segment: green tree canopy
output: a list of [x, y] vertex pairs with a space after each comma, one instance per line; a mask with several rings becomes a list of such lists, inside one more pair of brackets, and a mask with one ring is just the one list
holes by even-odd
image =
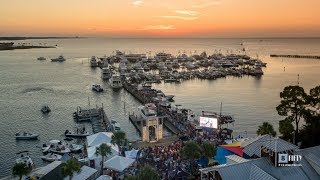
[[15, 176], [19, 176], [19, 179], [21, 180], [23, 175], [27, 175], [28, 174], [33, 170], [24, 163], [16, 163], [12, 169], [12, 174]]
[[121, 131], [119, 131], [115, 132], [112, 136], [112, 138], [111, 143], [113, 144], [117, 144], [119, 147], [125, 144], [126, 140], [126, 136], [125, 132]]
[[96, 155], [100, 155], [102, 156], [101, 171], [101, 175], [103, 172], [104, 160], [106, 156], [110, 155], [111, 154], [112, 154], [111, 150], [111, 146], [110, 146], [107, 144], [104, 143], [102, 144], [98, 147], [96, 147], [96, 151], [95, 153]]
[[62, 163], [62, 175], [65, 177], [69, 176], [69, 179], [72, 180], [73, 174], [75, 172], [80, 172], [81, 169], [80, 164], [76, 159], [72, 158], [72, 159], [65, 161], [67, 162]]
[[160, 176], [159, 175], [151, 166], [147, 165], [145, 165], [140, 171], [137, 175], [128, 177], [128, 178], [125, 179], [127, 180], [160, 180]]
[[213, 158], [216, 154], [216, 149], [213, 144], [206, 142], [205, 141], [202, 145], [202, 152], [203, 156], [205, 156], [207, 160], [209, 160]]
[[276, 132], [271, 124], [267, 122], [263, 122], [263, 124], [258, 127], [257, 134], [259, 135], [263, 135], [268, 134], [273, 136], [274, 137], [276, 136]]
[[286, 119], [282, 120], [279, 121], [279, 131], [282, 135], [282, 137], [281, 138], [288, 141], [289, 139], [292, 143], [294, 128], [292, 124], [293, 120], [294, 121], [291, 117], [287, 117]]
[[189, 141], [188, 143], [187, 141], [179, 152], [182, 157], [190, 160], [191, 169], [192, 173], [194, 168], [194, 163], [195, 159], [200, 158], [202, 153], [202, 149], [201, 148], [198, 144], [193, 141]]

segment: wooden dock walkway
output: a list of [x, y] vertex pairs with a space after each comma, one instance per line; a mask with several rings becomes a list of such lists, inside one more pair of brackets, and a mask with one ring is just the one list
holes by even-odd
[[94, 134], [100, 132], [105, 132], [109, 130], [107, 129], [111, 130], [110, 127], [110, 122], [105, 113], [103, 109], [101, 108], [99, 108], [99, 115], [100, 113], [99, 117], [97, 117], [91, 118], [91, 122], [90, 120], [92, 126], [92, 130]]
[[[134, 87], [125, 82], [123, 85], [124, 89], [125, 89], [134, 97], [140, 102], [143, 104], [150, 103], [154, 103], [150, 95], [145, 95], [143, 94]], [[168, 111], [164, 111], [165, 114], [162, 114], [164, 115], [158, 118], [163, 118], [164, 126], [169, 129], [172, 133], [177, 134], [178, 134], [181, 132], [177, 127], [176, 128], [172, 122], [174, 122], [174, 118], [169, 115]], [[141, 123], [142, 122], [137, 119], [137, 116], [133, 115], [129, 115], [129, 119], [141, 135]], [[158, 109], [164, 109], [158, 105], [155, 103]], [[139, 123], [140, 121], [140, 124], [137, 123]]]
[[270, 57], [277, 57], [292, 58], [299, 58], [314, 59], [320, 59], [320, 56], [314, 55], [283, 55], [271, 54]]
[[142, 132], [141, 128], [142, 130], [141, 122], [142, 121], [138, 120], [137, 116], [133, 114], [130, 114], [129, 117], [129, 119], [136, 129], [141, 136], [141, 130]]

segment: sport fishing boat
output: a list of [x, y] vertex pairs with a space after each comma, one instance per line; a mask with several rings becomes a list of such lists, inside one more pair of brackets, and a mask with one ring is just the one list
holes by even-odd
[[40, 135], [26, 132], [19, 132], [15, 134], [15, 138], [18, 140], [34, 140], [38, 139], [38, 136]]

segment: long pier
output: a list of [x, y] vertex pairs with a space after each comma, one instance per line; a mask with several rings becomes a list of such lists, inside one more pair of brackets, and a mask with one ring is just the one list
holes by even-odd
[[270, 57], [277, 57], [292, 58], [299, 58], [314, 59], [320, 59], [320, 56], [314, 55], [283, 55], [271, 54]]
[[[182, 131], [174, 125], [174, 117], [170, 114], [168, 110], [165, 109], [159, 105], [152, 101], [151, 97], [156, 96], [156, 94], [149, 94], [147, 95], [142, 93], [136, 88], [129, 84], [125, 82], [123, 85], [124, 89], [125, 89], [134, 97], [140, 102], [143, 104], [150, 103], [154, 103], [157, 105], [157, 109], [161, 111], [163, 114], [158, 118], [163, 118], [164, 126], [169, 129], [172, 133], [177, 134], [178, 134]], [[135, 127], [139, 132], [141, 135], [141, 123], [137, 117], [138, 116], [133, 115], [129, 115], [129, 119]]]

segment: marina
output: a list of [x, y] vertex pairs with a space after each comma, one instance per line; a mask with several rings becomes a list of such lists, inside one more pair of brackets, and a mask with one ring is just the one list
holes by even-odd
[[[234, 130], [233, 134], [239, 134], [248, 129], [248, 136], [255, 134], [255, 127], [249, 128], [241, 124], [256, 121], [258, 116], [253, 112], [259, 112], [260, 105], [256, 104], [252, 110], [248, 108], [240, 108], [242, 102], [247, 107], [251, 107], [248, 103], [252, 104], [248, 94], [270, 100], [270, 96], [262, 94], [256, 95], [257, 91], [252, 91], [252, 84], [258, 88], [258, 82], [262, 83], [261, 87], [266, 88], [265, 83], [269, 81], [271, 68], [275, 68], [274, 62], [262, 55], [263, 62], [268, 62], [266, 69], [257, 59], [242, 67], [235, 67], [227, 62], [221, 61], [221, 67], [215, 68], [200, 66], [196, 68], [192, 64], [198, 64], [197, 59], [190, 64], [184, 63], [181, 57], [172, 60], [171, 67], [169, 61], [160, 66], [161, 74], [157, 66], [153, 67], [152, 62], [157, 62], [150, 59], [150, 66], [148, 66], [148, 59], [135, 60], [141, 63], [142, 70], [139, 65], [131, 66], [132, 62], [127, 62], [126, 68], [121, 68], [124, 73], [120, 74], [124, 89], [113, 90], [108, 81], [103, 81], [100, 68], [90, 68], [90, 63], [86, 60], [94, 54], [103, 54], [99, 58], [109, 53], [98, 53], [92, 52], [87, 55], [78, 55], [86, 58], [78, 58], [76, 54], [71, 54], [67, 52], [63, 52], [68, 58], [68, 63], [58, 63], [36, 62], [36, 57], [43, 56], [43, 52], [30, 57], [32, 67], [40, 69], [46, 69], [49, 73], [44, 82], [50, 82], [53, 77], [57, 78], [52, 85], [34, 83], [35, 88], [30, 87], [20, 88], [21, 92], [14, 88], [14, 92], [22, 97], [22, 105], [29, 95], [35, 99], [35, 104], [48, 104], [52, 110], [47, 116], [38, 111], [41, 107], [37, 106], [34, 110], [28, 106], [23, 107], [30, 112], [35, 112], [33, 116], [28, 117], [26, 112], [21, 114], [29, 121], [22, 121], [25, 127], [32, 126], [28, 128], [28, 132], [36, 132], [40, 134], [40, 141], [32, 141], [28, 142], [20, 141], [15, 143], [22, 149], [32, 150], [31, 156], [38, 166], [43, 164], [38, 150], [34, 148], [37, 144], [52, 139], [64, 138], [65, 129], [73, 130], [75, 121], [72, 120], [72, 113], [77, 105], [84, 105], [84, 99], [89, 96], [93, 99], [94, 104], [104, 104], [104, 110], [111, 122], [115, 120], [121, 124], [121, 129], [127, 133], [131, 142], [142, 140], [132, 123], [128, 123], [128, 119], [138, 107], [147, 103], [154, 103], [160, 109], [158, 117], [164, 119], [163, 126], [174, 135], [190, 131], [190, 127], [185, 127], [175, 121], [181, 118], [185, 122], [188, 118], [186, 109], [191, 109], [196, 115], [200, 115], [205, 110], [219, 112], [219, 104], [223, 102], [223, 112], [232, 113], [237, 121], [228, 123], [230, 128]], [[89, 133], [108, 131], [108, 123], [101, 123], [101, 116], [96, 110], [86, 111], [94, 108], [81, 106], [81, 110], [91, 115], [80, 116], [80, 124], [90, 125], [86, 129]], [[254, 74], [249, 76], [245, 73], [240, 76], [235, 72], [242, 72], [246, 71], [246, 66], [251, 66], [251, 70], [260, 66], [263, 71], [262, 80], [258, 80]], [[92, 82], [99, 83], [105, 92], [99, 93], [92, 92], [91, 88]], [[117, 59], [113, 59], [113, 64], [108, 62], [108, 69], [119, 73]], [[45, 129], [53, 124], [55, 131], [38, 131], [39, 127]], [[181, 83], [165, 83], [166, 79], [181, 79]], [[268, 119], [269, 110], [264, 114], [259, 114], [261, 119]], [[14, 123], [20, 118], [16, 115], [11, 115]], [[65, 68], [58, 68], [53, 72], [47, 69], [56, 66]], [[56, 57], [60, 52], [53, 54], [48, 54], [47, 57]], [[177, 130], [175, 134], [169, 129], [170, 125]], [[233, 89], [243, 83], [244, 89]], [[286, 65], [287, 73], [290, 73], [290, 65]], [[271, 84], [280, 83], [274, 79]], [[169, 114], [178, 111], [179, 118], [175, 117], [177, 113]], [[229, 97], [220, 100], [219, 96]], [[206, 92], [209, 87], [213, 93]], [[171, 56], [178, 53], [170, 52]], [[58, 98], [53, 102], [52, 97]], [[137, 72], [130, 72], [131, 68]], [[292, 81], [296, 81], [296, 74]], [[192, 57], [189, 53], [186, 57]], [[235, 68], [233, 74], [231, 68]], [[65, 103], [57, 103], [58, 100]], [[187, 94], [192, 93], [195, 97]], [[109, 55], [103, 58], [108, 59]], [[64, 88], [70, 86], [74, 88]], [[83, 79], [80, 83], [79, 78]], [[125, 108], [123, 106], [125, 100]], [[183, 106], [175, 106], [181, 104]], [[76, 79], [70, 77], [77, 77]], [[205, 79], [210, 81], [203, 81]]]

